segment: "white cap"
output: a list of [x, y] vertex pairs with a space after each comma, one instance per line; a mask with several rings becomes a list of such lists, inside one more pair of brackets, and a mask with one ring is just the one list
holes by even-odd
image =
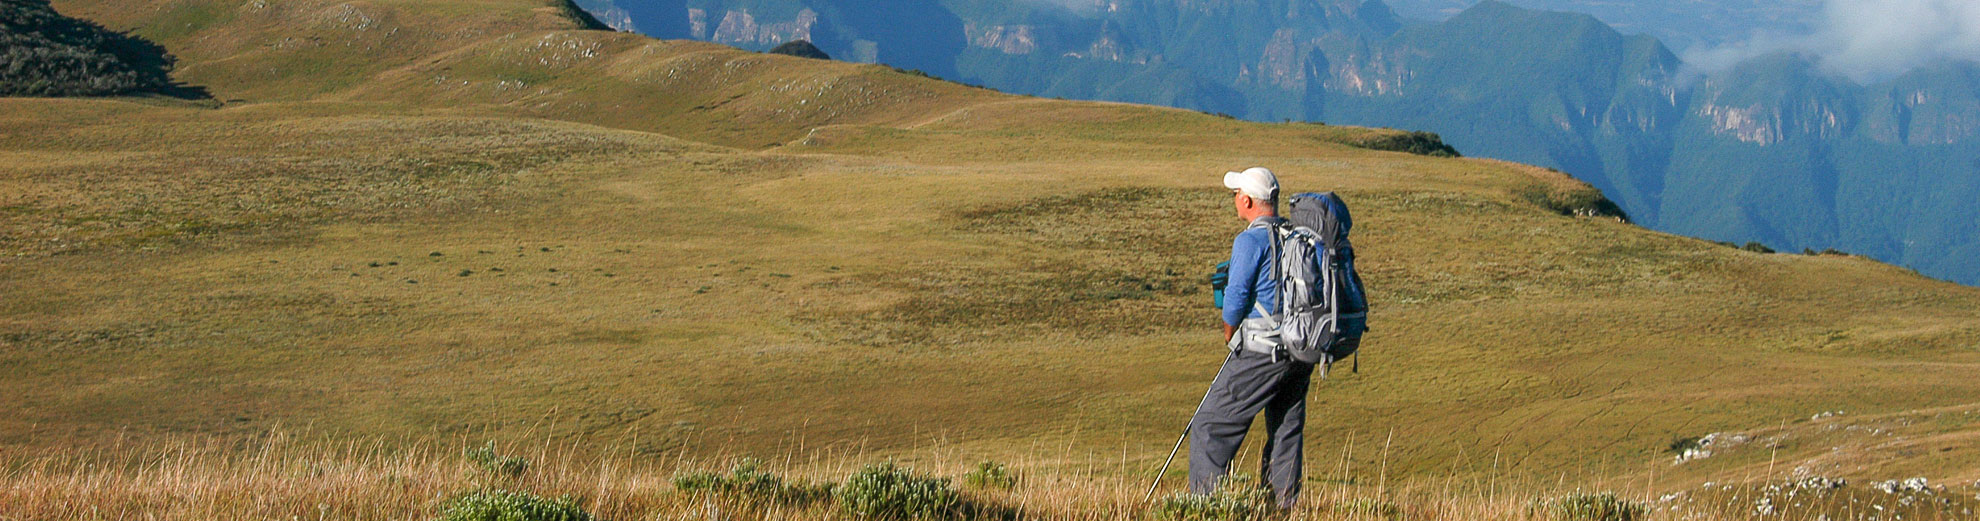
[[1240, 172], [1227, 172], [1224, 177], [1223, 183], [1228, 188], [1242, 192], [1253, 199], [1266, 200], [1276, 200], [1279, 185], [1275, 175], [1269, 169], [1262, 167], [1253, 167]]

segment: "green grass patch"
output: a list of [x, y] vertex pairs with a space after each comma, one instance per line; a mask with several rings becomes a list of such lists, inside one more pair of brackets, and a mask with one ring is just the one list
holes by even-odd
[[726, 473], [708, 472], [691, 472], [674, 477], [673, 483], [677, 491], [693, 493], [710, 493], [745, 499], [791, 505], [804, 505], [831, 498], [835, 485], [830, 483], [816, 484], [789, 480], [762, 469], [762, 461], [755, 459], [743, 459], [736, 463]]
[[175, 40], [198, 32], [210, 27], [226, 23], [233, 19], [235, 10], [231, 5], [221, 3], [180, 1], [170, 3], [153, 22], [139, 31], [146, 36], [161, 41]]
[[1622, 499], [1611, 492], [1577, 493], [1555, 498], [1536, 500], [1530, 509], [1535, 513], [1551, 521], [1636, 521], [1647, 518], [1648, 508], [1639, 502]]
[[518, 479], [532, 467], [528, 459], [516, 456], [506, 456], [499, 454], [493, 441], [489, 441], [485, 446], [468, 449], [465, 453], [465, 458], [484, 474], [493, 477], [508, 479]]
[[951, 485], [950, 480], [922, 475], [889, 462], [866, 466], [852, 474], [835, 494], [845, 514], [865, 519], [903, 520], [912, 519], [945, 519], [963, 517], [966, 512], [962, 497]]
[[1394, 518], [1401, 515], [1401, 510], [1395, 503], [1374, 498], [1355, 498], [1333, 504], [1331, 508], [1334, 512], [1348, 516], [1365, 517]]
[[1018, 475], [1004, 464], [993, 461], [987, 460], [979, 463], [976, 467], [963, 476], [964, 483], [974, 488], [1010, 490], [1016, 487], [1019, 481]]
[[592, 521], [593, 516], [580, 507], [575, 499], [569, 496], [547, 498], [524, 492], [514, 492], [500, 489], [475, 491], [448, 501], [441, 508], [440, 521]]
[[1263, 487], [1227, 484], [1212, 494], [1178, 494], [1164, 498], [1151, 509], [1150, 514], [1156, 519], [1168, 521], [1261, 521], [1287, 518], [1287, 513], [1274, 505], [1271, 492]]

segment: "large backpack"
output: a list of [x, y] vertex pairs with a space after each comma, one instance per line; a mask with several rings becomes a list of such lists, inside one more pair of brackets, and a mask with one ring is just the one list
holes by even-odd
[[1367, 304], [1364, 289], [1354, 265], [1354, 251], [1349, 240], [1352, 219], [1344, 202], [1334, 192], [1295, 194], [1290, 200], [1290, 218], [1273, 227], [1279, 302], [1276, 316], [1281, 344], [1293, 359], [1324, 366], [1357, 353], [1361, 336], [1367, 329]]

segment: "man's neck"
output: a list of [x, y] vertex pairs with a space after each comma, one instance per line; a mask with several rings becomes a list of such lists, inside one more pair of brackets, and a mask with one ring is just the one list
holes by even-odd
[[1255, 221], [1263, 217], [1276, 217], [1276, 211], [1265, 210], [1261, 210], [1250, 214], [1243, 217], [1247, 223]]

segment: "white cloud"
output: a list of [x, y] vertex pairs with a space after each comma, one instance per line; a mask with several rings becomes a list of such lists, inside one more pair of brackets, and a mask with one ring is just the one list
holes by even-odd
[[1813, 33], [1796, 35], [1761, 33], [1738, 43], [1687, 52], [1684, 57], [1691, 74], [1718, 72], [1747, 59], [1776, 52], [1797, 52], [1812, 56], [1827, 70], [1861, 82], [1873, 82], [1891, 77], [1928, 63], [1947, 59], [1980, 60], [1980, 0], [1828, 0]]

